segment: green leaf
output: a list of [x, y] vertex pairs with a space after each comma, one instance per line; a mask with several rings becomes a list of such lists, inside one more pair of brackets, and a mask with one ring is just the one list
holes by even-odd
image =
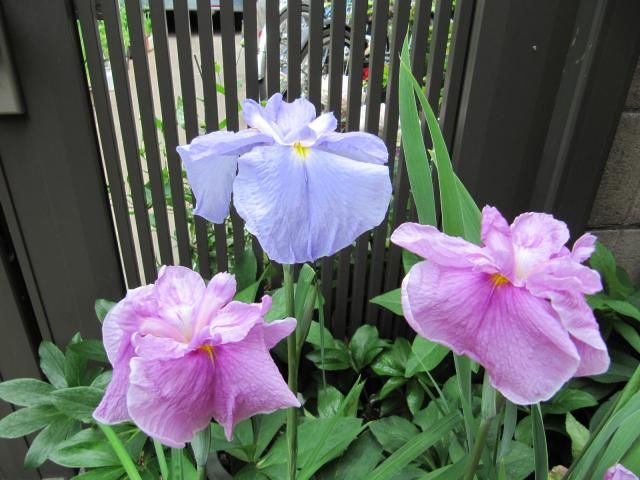
[[[322, 343], [320, 337], [320, 332], [321, 328], [319, 323], [314, 320], [311, 324], [309, 332], [305, 341], [317, 347], [320, 347]], [[335, 340], [330, 331], [325, 327], [323, 327], [323, 339], [325, 348], [335, 347]]]
[[354, 441], [343, 455], [318, 472], [317, 476], [318, 480], [325, 480], [364, 479], [375, 467], [383, 457], [382, 453], [378, 444], [370, 432], [365, 432]]
[[22, 379], [15, 379], [0, 383], [0, 399], [18, 406], [34, 406], [49, 403], [49, 395], [54, 390], [54, 386], [36, 379], [26, 378]]
[[306, 358], [312, 361], [319, 368], [329, 371], [337, 371], [351, 368], [351, 366], [348, 352], [343, 342], [335, 342], [340, 347], [336, 348], [324, 348], [324, 363], [322, 363], [322, 354], [320, 349], [309, 352], [306, 356]]
[[[435, 202], [431, 171], [422, 134], [421, 126], [409, 71], [408, 69], [401, 69], [399, 76], [400, 89], [399, 102], [399, 111], [401, 127], [402, 144], [405, 154], [405, 161], [412, 194], [415, 204], [420, 224], [437, 225]], [[405, 39], [401, 56], [403, 62], [409, 65], [409, 49], [407, 40]]]
[[376, 304], [385, 308], [397, 315], [403, 316], [401, 301], [401, 293], [399, 288], [377, 296], [371, 299], [370, 298], [370, 302]]
[[38, 467], [48, 459], [49, 457], [60, 445], [70, 435], [78, 429], [78, 423], [72, 419], [66, 418], [59, 418], [52, 422], [39, 433], [32, 442], [30, 447], [25, 457], [24, 465], [26, 469], [33, 469]]
[[65, 354], [64, 372], [68, 387], [74, 387], [82, 385], [83, 376], [87, 370], [87, 359], [82, 355], [74, 351], [73, 347], [82, 343], [83, 339], [79, 333], [76, 333], [67, 347]]
[[391, 416], [374, 421], [369, 424], [369, 429], [385, 451], [392, 453], [401, 447], [411, 439], [419, 434], [419, 430], [416, 426], [406, 419], [398, 416]]
[[113, 372], [112, 370], [108, 370], [101, 373], [92, 381], [90, 386], [104, 391], [110, 382], [112, 378]]
[[319, 416], [324, 418], [331, 417], [336, 415], [344, 398], [344, 396], [339, 390], [332, 386], [328, 385], [327, 387], [319, 389], [317, 403]]
[[249, 247], [244, 250], [244, 251], [236, 260], [233, 271], [234, 272], [237, 285], [237, 290], [240, 291], [252, 284], [256, 281], [257, 273], [257, 261], [253, 249]]
[[549, 472], [546, 437], [541, 410], [539, 404], [531, 406], [533, 426], [533, 437], [532, 435], [534, 453], [535, 469], [535, 480], [546, 480]]
[[404, 273], [408, 273], [411, 268], [417, 263], [424, 260], [422, 258], [415, 254], [407, 250], [402, 249], [402, 258]]
[[440, 420], [428, 431], [419, 434], [413, 437], [377, 467], [367, 478], [367, 480], [385, 480], [401, 470], [438, 441], [444, 438], [459, 424], [461, 419], [457, 412], [453, 412]]
[[615, 258], [610, 250], [607, 249], [602, 243], [597, 241], [595, 250], [589, 260], [590, 265], [600, 273], [603, 278], [606, 288], [608, 294], [613, 297], [623, 299], [633, 293], [633, 288], [630, 288], [618, 275], [618, 270]]
[[43, 372], [52, 385], [57, 388], [64, 388], [68, 386], [65, 374], [65, 356], [59, 348], [49, 341], [43, 341], [40, 345], [39, 350], [40, 362], [40, 366]]
[[379, 401], [383, 400], [389, 396], [392, 393], [397, 390], [401, 387], [407, 382], [407, 378], [395, 376], [390, 378], [386, 381], [381, 389], [371, 400]]
[[72, 477], [72, 480], [118, 480], [122, 478], [125, 474], [125, 470], [119, 466], [113, 467], [105, 467], [93, 469], [89, 471], [76, 476]]
[[411, 350], [412, 352], [408, 359], [405, 370], [405, 377], [413, 377], [417, 372], [427, 372], [432, 370], [437, 367], [448, 354], [449, 350], [445, 347], [439, 344], [430, 341], [418, 335], [414, 339]]
[[568, 388], [564, 388], [552, 398], [550, 404], [543, 404], [543, 410], [545, 413], [558, 414], [562, 414], [583, 408], [596, 406], [598, 403], [594, 396], [586, 391]]
[[636, 329], [630, 325], [621, 320], [617, 320], [613, 322], [613, 327], [627, 342], [631, 346], [636, 350], [636, 352], [640, 353], [640, 335]]
[[90, 468], [120, 465], [120, 462], [109, 443], [103, 441], [74, 442], [73, 438], [63, 443], [60, 447], [50, 455], [50, 459], [54, 462], [65, 467], [76, 468]]
[[92, 416], [93, 412], [101, 401], [103, 394], [102, 390], [92, 387], [70, 387], [72, 388], [61, 389], [54, 392], [51, 397], [52, 402], [59, 411], [70, 417], [87, 423], [92, 422]]
[[581, 451], [582, 451], [588, 440], [590, 435], [589, 430], [580, 423], [569, 413], [567, 413], [565, 421], [565, 428], [571, 440], [571, 448], [573, 459], [577, 458]]
[[82, 340], [81, 342], [72, 344], [68, 348], [73, 352], [88, 360], [98, 361], [104, 363], [109, 363], [103, 344], [100, 340]]
[[315, 278], [315, 270], [309, 265], [305, 263], [300, 269], [295, 287], [295, 298], [294, 296], [296, 318], [300, 319], [303, 317], [304, 307], [306, 300]]
[[411, 346], [406, 338], [398, 337], [390, 349], [379, 355], [371, 365], [372, 370], [377, 374], [383, 376], [391, 376], [404, 377], [405, 367], [411, 350]]
[[248, 286], [239, 292], [234, 296], [234, 300], [245, 303], [250, 303], [254, 302], [256, 298], [257, 292], [261, 283], [261, 279]]
[[286, 410], [278, 410], [270, 414], [258, 415], [254, 417], [255, 437], [256, 438], [255, 442], [256, 446], [255, 457], [260, 458], [265, 449], [266, 449], [285, 422], [286, 418]]
[[425, 394], [424, 390], [417, 380], [413, 379], [408, 382], [406, 401], [410, 412], [415, 415], [421, 408], [424, 401]]
[[58, 410], [54, 407], [50, 405], [40, 405], [30, 407], [22, 408], [6, 416], [0, 420], [0, 438], [17, 438], [31, 433], [42, 428], [51, 422], [63, 417]]
[[610, 311], [626, 317], [632, 318], [636, 320], [640, 320], [640, 310], [631, 303], [626, 300], [612, 298], [600, 292], [600, 293], [593, 295], [587, 297], [587, 302], [593, 310]]
[[[523, 480], [529, 477], [535, 468], [534, 450], [530, 447], [520, 442], [512, 442], [506, 454], [502, 459], [506, 476], [510, 480]], [[543, 480], [547, 480], [546, 476]]]
[[102, 324], [107, 314], [116, 304], [116, 302], [104, 299], [98, 299], [95, 301], [94, 308], [95, 312], [98, 319]]
[[356, 330], [349, 343], [349, 349], [355, 368], [358, 372], [371, 363], [376, 356], [381, 353], [389, 343], [380, 339], [377, 328], [371, 325], [363, 325]]

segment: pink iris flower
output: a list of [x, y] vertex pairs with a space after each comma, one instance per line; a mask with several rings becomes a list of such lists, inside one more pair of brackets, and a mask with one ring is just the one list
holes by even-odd
[[603, 480], [638, 480], [639, 478], [638, 476], [620, 464], [618, 464], [608, 469]]
[[132, 420], [142, 431], [171, 447], [179, 448], [192, 439], [194, 434], [208, 426], [212, 417], [224, 427], [227, 438], [232, 439], [234, 424], [258, 413], [267, 413], [283, 408], [301, 406], [295, 396], [288, 388], [269, 353], [269, 349], [295, 329], [296, 321], [292, 318], [265, 323], [264, 316], [271, 306], [271, 297], [264, 296], [261, 303], [247, 304], [232, 300], [237, 288], [234, 276], [224, 273], [216, 274], [206, 286], [201, 276], [186, 267], [163, 267], [155, 284], [133, 289], [108, 313], [103, 324], [103, 339], [107, 355], [113, 367], [113, 378], [93, 416], [99, 422], [109, 424]]
[[570, 234], [565, 224], [544, 213], [526, 213], [518, 216], [510, 226], [496, 208], [486, 207], [482, 210], [481, 246], [442, 233], [433, 227], [411, 223], [402, 224], [390, 237], [393, 242], [427, 259], [413, 266], [402, 283], [402, 305], [405, 318], [419, 335], [445, 345], [458, 354], [467, 356], [484, 366], [494, 387], [515, 404], [530, 404], [550, 399], [571, 377], [600, 374], [608, 370], [609, 357], [597, 323], [583, 295], [596, 293], [602, 289], [599, 273], [581, 264], [594, 252], [595, 237], [587, 233], [578, 239], [570, 252], [565, 246]]

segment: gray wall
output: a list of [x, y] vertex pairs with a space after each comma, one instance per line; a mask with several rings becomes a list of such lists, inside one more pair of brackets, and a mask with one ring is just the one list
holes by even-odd
[[605, 169], [598, 191], [589, 221], [589, 227], [605, 245], [612, 249], [618, 261], [630, 274], [636, 285], [640, 285], [640, 62], [636, 69]]

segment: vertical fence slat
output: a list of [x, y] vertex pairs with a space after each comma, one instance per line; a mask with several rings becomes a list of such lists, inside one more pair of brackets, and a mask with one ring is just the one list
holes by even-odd
[[[183, 103], [186, 135], [189, 142], [199, 134], [195, 87], [191, 41], [191, 33], [189, 12], [186, 0], [174, 0], [174, 19], [178, 57], [178, 62]], [[209, 261], [208, 230], [206, 221], [202, 217], [194, 216], [196, 240], [196, 246], [198, 257], [198, 266], [201, 274], [205, 277], [211, 277], [211, 270]]]
[[[202, 78], [205, 112], [205, 122], [207, 132], [219, 130], [219, 120], [216, 81], [215, 60], [212, 16], [210, 0], [197, 0], [197, 14], [202, 74]], [[226, 240], [226, 229], [224, 224], [213, 224], [216, 255], [216, 267], [219, 272], [228, 270], [228, 256]]]
[[308, 49], [308, 95], [309, 99], [314, 105], [318, 114], [322, 111], [321, 101], [322, 74], [323, 30], [323, 16], [324, 12], [323, 7], [323, 2], [310, 2], [309, 9], [309, 26]]
[[165, 200], [161, 160], [155, 118], [146, 46], [144, 40], [143, 23], [141, 6], [139, 0], [126, 0], [127, 21], [130, 39], [135, 81], [140, 112], [144, 147], [144, 154], [148, 171], [160, 258], [162, 264], [169, 265], [173, 263], [173, 258], [166, 204]]
[[[366, 104], [365, 130], [379, 136], [380, 112], [380, 104], [382, 96], [382, 81], [383, 77], [386, 46], [387, 42], [388, 0], [375, 0], [372, 33], [372, 42], [370, 55], [369, 76]], [[384, 270], [384, 261], [374, 261], [376, 255], [384, 255], [384, 239], [374, 237], [371, 249], [369, 281], [367, 298], [371, 299], [380, 292]], [[367, 301], [366, 314], [366, 322], [372, 324], [377, 324], [377, 317], [380, 311], [379, 306]]]
[[[415, 7], [414, 21], [411, 36], [411, 64], [412, 74], [422, 86], [427, 64], [426, 54], [428, 42], [431, 8], [432, 0], [417, 0]], [[407, 206], [410, 194], [410, 187], [403, 149], [400, 149], [396, 178], [394, 206], [392, 224], [394, 229], [407, 219], [408, 211]], [[385, 290], [399, 284], [402, 265], [402, 251], [394, 245], [391, 245], [388, 252], [387, 268], [385, 272]], [[407, 323], [395, 321], [393, 327], [394, 336], [403, 335]]]
[[165, 144], [171, 196], [179, 263], [184, 266], [191, 267], [192, 265], [184, 189], [181, 162], [176, 150], [179, 143], [176, 116], [175, 98], [169, 50], [166, 17], [163, 0], [150, 0], [150, 14], [154, 43], [154, 52], [162, 119], [162, 128]]
[[[235, 26], [233, 6], [233, 0], [222, 0], [220, 8], [220, 17], [222, 44], [223, 68], [223, 73], [225, 93], [225, 108], [228, 130], [235, 131], [239, 130], [238, 99], [236, 61], [235, 32]], [[233, 228], [233, 232], [234, 244], [233, 248], [236, 261], [241, 256], [244, 251], [244, 223], [232, 206], [231, 211], [231, 217]]]
[[450, 50], [445, 74], [444, 89], [440, 114], [440, 125], [448, 148], [452, 155], [453, 140], [460, 101], [471, 28], [475, 0], [457, 0], [456, 5], [452, 30]]
[[288, 47], [287, 54], [287, 100], [292, 101], [299, 97], [301, 92], [301, 83], [300, 79], [301, 67], [301, 4], [299, 0], [287, 0], [287, 7], [288, 14], [287, 19], [287, 43]]
[[[399, 68], [399, 55], [407, 30], [410, 7], [410, 2], [396, 2], [394, 5], [391, 37], [390, 42], [390, 53], [384, 117], [383, 138], [389, 152], [389, 168], [392, 181], [394, 176], [398, 121], [399, 114], [398, 107], [398, 92], [397, 88]], [[372, 263], [377, 265], [376, 272], [384, 272], [385, 250], [385, 241], [387, 237], [387, 223], [386, 221], [374, 230], [373, 244]], [[379, 327], [382, 333], [389, 335], [391, 326], [391, 316], [383, 310]], [[377, 287], [375, 291], [370, 291], [370, 298], [380, 293], [384, 273], [378, 273], [379, 278], [372, 278], [370, 286]], [[389, 284], [384, 281], [385, 290], [389, 290]], [[392, 204], [392, 210], [396, 208], [396, 204]]]
[[128, 288], [134, 288], [140, 285], [140, 277], [131, 227], [130, 218], [115, 131], [113, 115], [108, 94], [106, 74], [104, 67], [104, 54], [99, 38], [94, 2], [76, 1], [77, 16], [80, 22], [87, 63], [92, 89], [94, 104], [100, 136], [103, 155], [118, 236], [121, 256]]
[[[354, 0], [352, 13], [349, 64], [348, 100], [347, 115], [347, 130], [352, 131], [359, 130], [362, 101], [362, 86], [363, 80], [362, 76], [364, 61], [365, 40], [368, 0]], [[370, 233], [367, 232], [359, 237], [356, 242], [354, 267], [352, 285], [348, 331], [351, 336], [362, 323], [367, 265], [367, 257], [369, 246]]]
[[279, 4], [278, 0], [266, 0], [266, 5], [265, 18], [266, 24], [266, 48], [267, 52], [266, 59], [267, 66], [266, 71], [266, 82], [267, 96], [271, 96], [280, 90], [280, 81], [279, 77], [280, 71], [280, 38], [279, 23], [280, 19], [279, 8]]
[[157, 274], [154, 250], [152, 239], [150, 222], [145, 199], [144, 184], [138, 148], [138, 143], [131, 97], [127, 65], [128, 61], [125, 57], [118, 4], [117, 0], [110, 0], [103, 3], [103, 12], [106, 30], [107, 43], [114, 82], [119, 121], [120, 123], [132, 199], [145, 278], [147, 282], [154, 281]]
[[[450, 24], [452, 5], [452, 0], [439, 0], [436, 5], [433, 31], [430, 46], [426, 83], [427, 95], [429, 102], [437, 116], [440, 109], [440, 97], [442, 85], [444, 77], [444, 67]], [[426, 143], [429, 147], [430, 142]]]

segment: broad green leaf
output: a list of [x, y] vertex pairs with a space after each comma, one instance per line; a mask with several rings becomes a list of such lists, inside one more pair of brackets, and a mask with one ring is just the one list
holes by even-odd
[[369, 424], [369, 429], [385, 451], [392, 453], [419, 434], [419, 430], [416, 426], [406, 419], [398, 416], [390, 416], [374, 421]]
[[309, 332], [313, 318], [314, 312], [318, 305], [317, 298], [319, 290], [316, 286], [314, 286], [307, 290], [306, 296], [301, 315], [298, 319], [296, 330], [296, 352], [297, 358], [299, 358], [303, 348], [305, 340]]
[[414, 339], [411, 350], [412, 352], [408, 359], [405, 370], [405, 377], [411, 377], [419, 372], [430, 371], [437, 367], [447, 355], [449, 351], [446, 347], [426, 339], [418, 335]]
[[595, 250], [589, 260], [591, 267], [597, 270], [602, 275], [605, 285], [608, 294], [614, 298], [624, 299], [634, 291], [618, 277], [618, 270], [615, 258], [610, 250], [605, 247], [602, 243], [597, 241]]
[[367, 480], [385, 480], [391, 478], [396, 473], [400, 471], [406, 466], [438, 441], [444, 438], [458, 425], [461, 420], [457, 412], [453, 412], [442, 419], [428, 431], [419, 434], [413, 437], [377, 467], [367, 478]]
[[39, 350], [40, 362], [40, 366], [43, 372], [52, 385], [57, 388], [63, 388], [67, 387], [67, 381], [65, 375], [65, 356], [59, 348], [49, 341], [43, 341], [40, 345]]
[[372, 400], [379, 401], [383, 400], [389, 396], [392, 393], [397, 390], [401, 387], [407, 382], [407, 378], [397, 376], [393, 376], [386, 381], [383, 386], [380, 390], [376, 395], [372, 397]]
[[571, 440], [571, 445], [572, 455], [575, 460], [581, 452], [588, 441], [590, 435], [589, 430], [579, 422], [569, 413], [567, 413], [565, 421], [565, 428]]
[[397, 315], [403, 316], [401, 301], [401, 292], [399, 288], [382, 294], [370, 299], [370, 302], [376, 304], [385, 308]]
[[[519, 442], [512, 442], [508, 451], [502, 460], [507, 479], [512, 480], [523, 480], [529, 477], [534, 470], [535, 466], [534, 459], [534, 451], [531, 447]], [[546, 475], [543, 480], [547, 480]]]
[[600, 293], [593, 295], [587, 297], [587, 302], [593, 310], [609, 311], [614, 312], [625, 317], [629, 317], [640, 321], [640, 310], [633, 304], [626, 300], [612, 298], [601, 292]]
[[370, 363], [377, 355], [381, 353], [388, 344], [388, 342], [379, 338], [378, 330], [375, 326], [369, 325], [363, 325], [356, 330], [349, 343], [349, 350], [356, 370], [359, 371]]
[[30, 469], [37, 468], [48, 459], [52, 452], [56, 450], [64, 440], [77, 430], [79, 426], [77, 422], [72, 419], [66, 418], [59, 418], [52, 422], [39, 433], [32, 442], [30, 447], [25, 457], [24, 465], [26, 469]]
[[82, 473], [76, 476], [72, 477], [72, 480], [118, 480], [124, 477], [125, 471], [122, 467], [118, 466], [112, 467], [104, 467], [93, 469], [84, 473]]
[[531, 407], [533, 427], [532, 433], [535, 467], [535, 480], [546, 480], [549, 472], [546, 438], [542, 414], [539, 404], [536, 404]]
[[73, 349], [75, 345], [82, 344], [83, 340], [80, 334], [76, 333], [67, 347], [65, 354], [64, 370], [67, 383], [69, 387], [81, 386], [83, 377], [87, 370], [87, 359], [82, 355], [78, 353]]
[[196, 466], [200, 466], [205, 467], [206, 465], [210, 450], [211, 434], [209, 426], [208, 426], [203, 429], [195, 433], [191, 442], [191, 445]]
[[98, 320], [102, 323], [107, 314], [116, 304], [116, 302], [104, 299], [99, 299], [95, 301], [94, 308]]
[[324, 418], [331, 417], [336, 415], [344, 398], [344, 396], [339, 390], [332, 386], [327, 385], [327, 387], [319, 389], [317, 403], [319, 416]]
[[86, 359], [105, 363], [109, 363], [103, 344], [100, 340], [84, 340], [78, 343], [71, 344], [68, 348]]
[[326, 480], [365, 479], [383, 457], [380, 447], [370, 432], [364, 432], [354, 441], [343, 455], [318, 472], [317, 480]]
[[269, 311], [265, 315], [265, 320], [268, 322], [275, 320], [281, 319], [287, 317], [285, 299], [285, 293], [283, 288], [278, 288], [270, 293], [272, 300], [272, 305]]
[[237, 285], [237, 290], [240, 291], [255, 283], [257, 275], [257, 261], [253, 250], [250, 246], [236, 259], [233, 271]]
[[413, 414], [417, 413], [421, 408], [424, 401], [425, 391], [422, 387], [417, 380], [413, 379], [409, 381], [407, 388], [407, 394], [406, 398], [409, 411]]
[[39, 405], [35, 406], [22, 408], [6, 416], [0, 420], [0, 438], [17, 438], [31, 433], [42, 428], [52, 422], [63, 417], [61, 413], [54, 407], [50, 405]]
[[324, 348], [324, 360], [322, 357], [322, 353], [320, 349], [315, 350], [307, 354], [305, 357], [315, 363], [316, 367], [329, 371], [337, 371], [351, 368], [351, 365], [348, 351], [342, 342], [336, 341], [336, 348]]
[[[320, 323], [313, 321], [311, 324], [309, 332], [305, 341], [317, 347], [321, 346], [320, 332], [321, 328]], [[335, 347], [335, 340], [330, 331], [325, 327], [323, 327], [323, 339], [325, 348]]]
[[70, 387], [72, 388], [61, 389], [54, 392], [51, 397], [53, 405], [61, 412], [70, 417], [87, 423], [91, 422], [93, 412], [101, 401], [103, 394], [102, 390], [92, 387]]
[[[234, 431], [234, 437], [231, 442], [227, 441], [223, 428], [219, 424], [213, 423], [211, 426], [211, 449], [215, 451], [223, 451], [236, 458], [244, 462], [249, 462], [253, 459], [255, 451], [255, 447], [253, 444], [253, 439], [247, 443], [243, 443], [240, 436], [236, 436]], [[251, 428], [251, 424], [250, 420], [246, 420], [238, 423], [239, 431], [244, 432], [248, 423], [248, 428]], [[246, 438], [246, 434], [242, 436]]]
[[450, 465], [439, 468], [421, 477], [420, 480], [458, 480], [463, 478], [468, 460], [468, 456], [464, 456], [463, 458]]
[[97, 441], [77, 442], [72, 438], [60, 444], [62, 445], [50, 455], [50, 459], [54, 462], [65, 467], [76, 468], [91, 468], [111, 466], [119, 466], [120, 462], [109, 443], [103, 440]]
[[286, 410], [278, 410], [270, 414], [258, 415], [254, 417], [254, 421], [256, 450], [255, 455], [256, 458], [260, 458], [265, 449], [266, 449], [285, 422], [286, 418]]
[[49, 396], [55, 388], [50, 384], [36, 379], [28, 378], [16, 379], [0, 383], [0, 399], [18, 406], [34, 406], [49, 403]]
[[309, 265], [305, 263], [300, 269], [295, 287], [295, 310], [297, 319], [301, 319], [303, 315], [305, 302], [310, 289], [312, 286], [315, 276], [315, 270]]
[[260, 286], [261, 280], [259, 280], [248, 286], [239, 292], [234, 296], [234, 300], [245, 303], [253, 303], [256, 299], [257, 292]]
[[615, 320], [613, 323], [613, 327], [627, 342], [631, 346], [636, 350], [636, 352], [640, 353], [640, 335], [636, 329], [623, 321], [619, 320]]
[[415, 254], [407, 250], [403, 249], [402, 252], [402, 258], [404, 273], [408, 273], [411, 268], [417, 263], [423, 260], [422, 258]]
[[[404, 158], [413, 198], [415, 203], [420, 224], [437, 225], [435, 202], [432, 180], [431, 170], [422, 134], [421, 126], [409, 71], [408, 69], [401, 69], [399, 75], [400, 92], [399, 97], [399, 111], [401, 127], [402, 144], [405, 154]], [[402, 61], [409, 66], [409, 50], [407, 38], [405, 40], [401, 55]]]
[[562, 414], [583, 408], [594, 406], [598, 404], [597, 400], [588, 392], [580, 390], [568, 388], [564, 388], [552, 398], [551, 402], [543, 404], [543, 410], [545, 413], [558, 414]]
[[391, 348], [379, 355], [371, 365], [372, 370], [377, 374], [383, 376], [391, 376], [404, 377], [405, 367], [411, 350], [411, 346], [408, 341], [402, 337], [398, 337], [393, 344]]
[[97, 388], [104, 391], [110, 382], [112, 378], [113, 372], [112, 370], [107, 370], [98, 375], [91, 383], [91, 387]]

